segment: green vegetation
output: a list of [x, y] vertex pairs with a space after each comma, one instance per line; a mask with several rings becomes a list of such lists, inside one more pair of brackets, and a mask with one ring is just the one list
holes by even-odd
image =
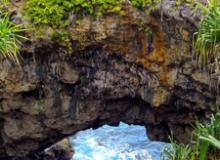
[[[70, 18], [73, 13], [76, 17], [74, 23], [76, 24], [80, 24], [80, 18], [84, 15], [91, 15], [95, 17], [99, 17], [104, 15], [107, 13], [114, 13], [118, 14], [122, 16], [125, 15], [125, 8], [123, 4], [126, 0], [49, 0], [51, 1], [45, 0], [25, 0], [24, 8], [23, 9], [23, 13], [32, 26], [31, 28], [35, 28], [35, 32], [36, 38], [48, 38], [54, 41], [58, 41], [63, 43], [67, 48], [69, 54], [73, 50], [72, 45], [68, 36], [65, 30], [71, 24], [73, 20]], [[148, 14], [150, 10], [155, 10], [159, 0], [131, 0], [131, 4], [135, 7], [139, 9], [145, 9]], [[51, 29], [53, 34], [45, 34], [45, 32], [52, 33], [47, 31], [48, 25]], [[45, 35], [48, 36], [50, 37], [45, 37]]]
[[86, 85], [86, 81], [87, 81], [86, 75], [81, 75], [80, 78], [80, 86], [82, 87]]
[[205, 141], [209, 143], [215, 147], [219, 149], [220, 149], [220, 141], [213, 137], [214, 136], [209, 135], [205, 135], [203, 136], [199, 136], [199, 138], [203, 141]]
[[[198, 151], [200, 151], [200, 160], [206, 160], [206, 157], [208, 153], [208, 151], [212, 150], [213, 151], [219, 152], [218, 147], [220, 142], [220, 112], [218, 112], [218, 113], [212, 116], [210, 122], [206, 124], [197, 123], [194, 135], [195, 133], [195, 141], [197, 145], [196, 144], [197, 150]], [[215, 148], [216, 146], [217, 148]]]
[[[49, 0], [51, 1], [45, 0], [25, 0], [26, 2], [24, 8], [24, 13], [28, 18], [30, 21], [36, 25], [49, 25], [55, 28], [60, 28], [68, 26], [70, 24], [70, 20], [68, 19], [70, 14], [73, 13], [80, 15], [91, 15], [102, 16], [107, 13], [119, 13], [120, 15], [124, 15], [125, 13], [122, 7], [123, 7], [122, 3], [126, 1], [124, 0]], [[161, 0], [130, 0], [132, 5], [137, 8], [140, 9], [145, 9], [147, 13], [154, 10], [158, 9], [158, 4]]]
[[200, 61], [202, 65], [207, 66], [212, 69], [216, 71], [219, 75], [220, 71], [219, 67], [220, 55], [220, 8], [218, 5], [218, 0], [206, 0], [208, 1], [208, 5], [206, 6], [200, 5], [200, 7], [206, 15], [205, 16], [201, 23], [199, 30], [195, 34], [195, 38], [194, 47], [196, 54], [198, 54], [199, 61]]
[[6, 14], [7, 14], [8, 10], [9, 2], [8, 0], [0, 0], [0, 13], [1, 17]]
[[193, 6], [191, 5], [197, 3], [197, 1], [195, 0], [176, 0], [176, 5], [187, 4], [189, 4], [189, 6]]
[[121, 65], [125, 64], [125, 60], [121, 58], [118, 58], [116, 61], [117, 64]]
[[72, 44], [70, 41], [70, 37], [69, 39], [68, 34], [66, 31], [57, 31], [53, 32], [53, 33], [51, 37], [51, 40], [57, 42], [59, 42], [65, 46], [66, 46], [67, 53], [71, 54], [69, 53], [71, 53], [73, 49]]
[[24, 7], [24, 12], [28, 17], [30, 21], [36, 25], [41, 25], [43, 24], [47, 25], [51, 25], [55, 27], [62, 27], [67, 25], [67, 21], [63, 21], [65, 20], [65, 16], [70, 12], [73, 6], [71, 1], [65, 0], [49, 0], [51, 1], [45, 0], [26, 0], [26, 3]]
[[170, 138], [170, 142], [172, 147], [166, 147], [163, 152], [165, 156], [164, 155], [163, 159], [172, 160], [193, 160], [195, 157], [195, 153], [189, 145], [180, 144], [176, 144], [178, 143], [172, 139], [174, 138]]
[[121, 3], [125, 1], [126, 0], [92, 0], [86, 1], [81, 0], [77, 1], [74, 1], [74, 10], [76, 11], [80, 11], [86, 14], [91, 14], [89, 15], [95, 14], [97, 16], [101, 16], [106, 13], [120, 13], [122, 8], [121, 7]]
[[23, 13], [28, 20], [33, 24], [33, 28], [37, 28], [35, 30], [36, 38], [42, 38], [46, 35], [45, 32], [47, 32], [44, 26], [49, 26], [53, 29], [50, 39], [54, 41], [58, 41], [63, 43], [67, 48], [67, 52], [71, 54], [72, 49], [72, 45], [69, 38], [67, 33], [66, 33], [65, 29], [71, 24], [72, 20], [70, 20], [70, 15], [74, 13], [77, 17], [75, 24], [80, 24], [80, 17], [84, 15], [90, 15], [101, 16], [107, 13], [117, 13], [123, 16], [124, 12], [122, 9], [120, 4], [124, 2], [124, 0], [49, 0], [51, 1], [45, 0], [25, 0], [26, 2], [24, 6], [24, 10]]
[[171, 138], [171, 148], [165, 148], [164, 152], [163, 152], [165, 156], [165, 160], [167, 158], [170, 160], [206, 160], [211, 157], [213, 160], [218, 159], [220, 158], [220, 129], [220, 112], [217, 113], [211, 117], [210, 122], [206, 124], [198, 123], [197, 123], [194, 131], [192, 136], [192, 140], [190, 144], [188, 145], [178, 144], [174, 141]]
[[155, 4], [158, 4], [160, 0], [130, 0], [133, 6], [139, 9], [140, 9], [144, 8], [149, 7]]
[[71, 22], [68, 20], [70, 12], [92, 15], [101, 16], [105, 13], [114, 12], [122, 14], [123, 13], [121, 9], [120, 4], [125, 0], [49, 0], [51, 1], [45, 0], [26, 0], [26, 3], [24, 7], [24, 14], [27, 15], [30, 21], [37, 25], [50, 25], [55, 28], [60, 28], [68, 26]]
[[17, 63], [19, 63], [17, 55], [20, 49], [21, 43], [22, 45], [21, 40], [25, 40], [26, 38], [19, 34], [25, 30], [22, 25], [17, 25], [12, 23], [9, 19], [7, 5], [8, 7], [8, 1], [6, 0], [4, 0], [0, 2], [0, 10], [1, 8], [0, 17], [0, 55], [13, 60]]
[[145, 9], [146, 14], [149, 14], [154, 11], [158, 9], [158, 2], [159, 4], [160, 0], [130, 0], [132, 5], [136, 8], [141, 9]]
[[60, 41], [61, 42], [66, 41], [67, 36], [68, 36], [67, 32], [54, 32], [51, 37], [52, 40], [55, 41]]

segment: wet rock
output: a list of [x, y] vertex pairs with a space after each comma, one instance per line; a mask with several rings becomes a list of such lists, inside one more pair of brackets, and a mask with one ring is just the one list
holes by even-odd
[[43, 159], [46, 160], [51, 160], [61, 157], [65, 157], [65, 155], [72, 151], [74, 154], [74, 150], [73, 150], [71, 145], [68, 139], [64, 139], [60, 141], [50, 147], [46, 149], [45, 150], [43, 153]]
[[[79, 79], [79, 73], [75, 70], [72, 68], [71, 68], [70, 64], [66, 63], [61, 63], [57, 64], [52, 64], [52, 66], [54, 74], [56, 74], [58, 79], [64, 83], [71, 84], [75, 84]], [[57, 66], [58, 65], [60, 66]]]

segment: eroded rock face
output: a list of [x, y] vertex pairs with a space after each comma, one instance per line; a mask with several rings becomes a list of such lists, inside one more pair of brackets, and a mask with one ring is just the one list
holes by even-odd
[[[57, 43], [42, 41], [26, 45], [21, 54], [22, 58], [20, 67], [3, 59], [0, 66], [0, 157], [24, 157], [40, 151], [61, 139], [78, 131], [92, 127], [96, 128], [105, 124], [110, 124], [114, 125], [122, 121], [129, 123], [145, 125], [147, 129], [149, 138], [166, 141], [171, 130], [176, 138], [183, 142], [187, 142], [192, 128], [191, 126], [197, 119], [204, 120], [216, 110], [215, 105], [218, 98], [214, 91], [210, 91], [208, 83], [208, 74], [198, 68], [191, 55], [191, 39], [199, 20], [199, 16], [192, 16], [186, 7], [180, 6], [175, 11], [171, 10], [176, 2], [168, 1], [159, 11], [150, 17], [128, 5], [126, 9], [126, 16], [111, 15], [98, 19], [90, 17], [84, 17], [80, 25], [69, 28], [69, 33], [75, 50], [71, 55], [65, 54], [65, 47]], [[140, 25], [140, 20], [152, 33], [143, 31]], [[34, 49], [28, 50], [29, 45]]]

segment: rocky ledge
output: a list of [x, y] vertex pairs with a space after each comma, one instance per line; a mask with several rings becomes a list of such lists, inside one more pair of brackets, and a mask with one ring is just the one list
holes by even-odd
[[1, 59], [0, 69], [0, 158], [5, 159], [11, 157], [21, 157], [32, 156], [54, 143], [81, 130], [100, 127], [105, 124], [116, 125], [121, 121], [128, 123], [144, 125], [147, 129], [148, 136], [153, 140], [167, 141], [168, 135], [172, 132], [177, 139], [182, 142], [187, 142], [191, 132], [193, 123], [197, 120], [205, 120], [216, 109], [215, 105], [218, 101], [218, 97], [215, 91], [210, 90], [208, 74], [200, 69], [197, 64], [192, 58], [192, 35], [196, 30], [200, 20], [199, 15], [192, 12], [190, 8], [183, 5], [176, 6], [175, 1], [164, 0], [158, 12], [148, 16], [144, 13], [133, 8], [129, 4], [125, 7], [126, 15], [122, 16], [114, 14], [98, 18], [87, 16], [82, 19], [80, 24], [69, 27], [68, 31], [74, 51], [68, 55], [64, 45], [46, 40], [30, 41], [26, 43], [21, 52], [21, 64], [17, 65], [5, 59]]

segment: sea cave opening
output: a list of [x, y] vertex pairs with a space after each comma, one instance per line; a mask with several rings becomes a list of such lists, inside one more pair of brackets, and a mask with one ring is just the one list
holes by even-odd
[[66, 139], [71, 145], [75, 153], [71, 160], [161, 160], [163, 156], [163, 151], [166, 146], [169, 147], [168, 143], [156, 141], [152, 141], [148, 138], [145, 126], [131, 124], [131, 125], [127, 124], [121, 121], [118, 126], [104, 125], [96, 129], [91, 128], [86, 130], [80, 131]]

